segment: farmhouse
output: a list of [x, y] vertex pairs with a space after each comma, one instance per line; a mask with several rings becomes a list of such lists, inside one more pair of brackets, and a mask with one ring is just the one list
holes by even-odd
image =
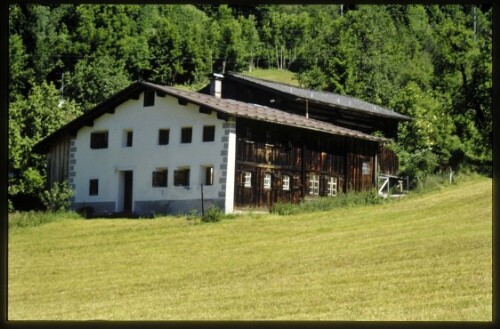
[[[148, 82], [138, 81], [125, 88], [91, 110], [67, 124], [37, 144], [33, 151], [47, 155], [47, 185], [67, 180], [75, 192], [72, 202], [72, 209], [91, 208], [97, 213], [126, 212], [146, 215], [154, 213], [183, 213], [214, 205], [231, 214], [236, 208], [257, 207], [267, 208], [279, 201], [298, 202], [306, 197], [325, 196], [335, 197], [339, 192], [366, 190], [375, 187], [378, 173], [396, 174], [397, 158], [382, 146], [387, 139], [370, 135], [375, 130], [391, 130], [393, 123], [407, 118], [388, 110], [363, 102], [354, 109], [342, 95], [337, 105], [332, 103], [333, 94], [316, 92], [312, 97], [301, 95], [303, 89], [287, 90], [285, 85], [274, 85], [233, 74], [214, 76], [210, 94], [186, 91]], [[265, 98], [259, 88], [266, 88]], [[246, 86], [245, 83], [253, 83], [253, 87]]]

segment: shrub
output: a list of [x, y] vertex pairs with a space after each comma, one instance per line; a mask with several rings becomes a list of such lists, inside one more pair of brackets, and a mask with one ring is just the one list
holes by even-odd
[[185, 216], [188, 221], [193, 221], [199, 218], [198, 213], [198, 211], [194, 209], [193, 209], [186, 213], [185, 212]]
[[15, 212], [9, 215], [8, 226], [9, 224], [9, 229], [25, 228], [30, 227], [34, 227], [53, 222], [64, 220], [73, 219], [77, 219], [81, 218], [77, 213], [73, 212], [60, 212], [56, 213], [50, 212], [40, 212], [31, 211], [27, 212]]
[[211, 206], [205, 213], [201, 220], [204, 222], [217, 222], [221, 220], [223, 216], [223, 212], [217, 207], [215, 206]]
[[270, 213], [276, 214], [284, 216], [285, 215], [289, 215], [297, 213], [299, 210], [299, 205], [294, 204], [290, 203], [278, 202], [273, 205], [270, 210]]
[[66, 181], [60, 183], [55, 182], [50, 190], [45, 190], [41, 196], [41, 200], [45, 207], [50, 211], [63, 211], [67, 210], [70, 204], [70, 198], [74, 195], [74, 191], [68, 185]]
[[375, 204], [381, 204], [383, 201], [383, 199], [379, 196], [377, 191], [374, 189], [371, 190], [364, 193], [366, 193], [364, 200], [364, 203], [368, 205]]
[[375, 189], [363, 192], [354, 192], [345, 194], [340, 193], [335, 197], [317, 197], [303, 201], [299, 204], [283, 203], [276, 203], [270, 210], [270, 212], [280, 215], [288, 215], [321, 211], [326, 211], [334, 209], [358, 206], [378, 204], [385, 202], [385, 200], [380, 197]]

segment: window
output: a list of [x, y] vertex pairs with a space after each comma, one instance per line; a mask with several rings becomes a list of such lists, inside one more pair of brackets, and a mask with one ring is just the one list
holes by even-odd
[[204, 185], [213, 185], [214, 183], [214, 167], [212, 166], [206, 166], [208, 167], [204, 167], [205, 180]]
[[90, 140], [90, 145], [91, 149], [100, 149], [107, 148], [108, 146], [108, 131], [105, 131], [101, 132], [95, 132], [91, 133]]
[[319, 195], [319, 176], [317, 175], [311, 175], [309, 181], [309, 194], [312, 195]]
[[158, 144], [161, 145], [168, 145], [169, 143], [169, 134], [170, 130], [168, 129], [161, 129], [159, 130], [158, 139]]
[[209, 142], [214, 141], [215, 137], [215, 126], [204, 126], [203, 129], [203, 142]]
[[144, 100], [143, 106], [146, 107], [150, 107], [154, 106], [155, 100], [155, 91], [151, 90], [149, 90], [144, 92]]
[[89, 195], [92, 196], [98, 195], [98, 191], [99, 183], [98, 179], [90, 179], [89, 182]]
[[284, 176], [283, 177], [282, 182], [283, 186], [282, 187], [284, 191], [289, 191], [290, 189], [290, 176], [286, 175]]
[[243, 185], [248, 188], [252, 187], [251, 181], [252, 177], [252, 173], [250, 172], [245, 172], [241, 175], [243, 175]]
[[271, 174], [265, 174], [264, 176], [264, 180], [263, 185], [264, 189], [271, 189], [271, 182], [272, 178]]
[[192, 127], [185, 127], [181, 129], [181, 143], [191, 143], [192, 139]]
[[337, 177], [330, 177], [328, 178], [327, 187], [327, 195], [330, 196], [336, 196], [337, 194]]
[[168, 170], [166, 169], [158, 169], [152, 173], [152, 186], [155, 187], [167, 187], [168, 179]]
[[362, 164], [362, 175], [370, 175], [370, 162], [366, 161], [363, 161]]
[[189, 186], [190, 184], [190, 169], [188, 168], [181, 168], [179, 169], [174, 171], [174, 186]]
[[123, 135], [123, 147], [131, 147], [133, 143], [133, 131], [131, 130], [124, 130]]

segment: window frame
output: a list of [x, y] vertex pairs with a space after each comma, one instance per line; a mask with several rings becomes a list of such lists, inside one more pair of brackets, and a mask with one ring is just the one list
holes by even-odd
[[99, 179], [93, 178], [94, 179], [89, 179], [89, 186], [88, 195], [91, 196], [98, 196], [99, 194]]
[[203, 132], [202, 141], [205, 142], [211, 142], [215, 141], [215, 132], [216, 128], [215, 125], [205, 125], [207, 126], [203, 126]]
[[270, 190], [272, 187], [272, 174], [268, 173], [265, 173], [264, 175], [263, 182], [263, 186], [264, 190]]
[[124, 131], [123, 129], [122, 145], [124, 148], [128, 148], [133, 146], [133, 130], [131, 129], [125, 129]]
[[248, 188], [252, 188], [252, 172], [248, 171], [244, 171], [242, 174], [242, 177], [243, 187]]
[[105, 130], [101, 131], [97, 131], [91, 132], [90, 137], [90, 148], [93, 149], [107, 149], [109, 145], [109, 132], [108, 130]]
[[[180, 167], [175, 170], [174, 171], [174, 186], [177, 187], [189, 187], [190, 185], [190, 175], [191, 175], [190, 171], [190, 167]], [[182, 177], [183, 181], [179, 183], [178, 179], [181, 179]]]
[[[168, 168], [157, 168], [156, 170], [152, 172], [152, 187], [155, 188], [164, 188], [168, 187]], [[163, 174], [163, 177], [159, 176]]]
[[327, 182], [327, 195], [331, 197], [333, 197], [337, 196], [338, 188], [338, 178], [334, 176], [329, 176]]
[[[181, 130], [181, 144], [188, 144], [192, 143], [193, 127], [182, 127]], [[186, 134], [189, 132], [189, 135]]]
[[155, 91], [153, 90], [146, 90], [145, 92], [144, 90], [143, 107], [153, 107], [155, 104]]
[[320, 187], [320, 176], [316, 174], [311, 174], [309, 178], [309, 195], [319, 195]]
[[212, 186], [214, 185], [214, 181], [215, 173], [214, 166], [204, 166], [204, 185], [207, 186]]
[[[168, 128], [162, 128], [158, 130], [158, 145], [169, 145], [170, 135], [170, 129]], [[162, 133], [163, 131], [163, 135], [162, 137]], [[163, 140], [162, 138], [163, 136]]]
[[290, 191], [290, 183], [291, 177], [288, 175], [283, 175], [282, 180], [282, 187], [283, 191]]

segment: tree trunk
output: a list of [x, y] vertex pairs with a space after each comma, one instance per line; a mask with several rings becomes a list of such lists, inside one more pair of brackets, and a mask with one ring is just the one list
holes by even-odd
[[279, 69], [279, 53], [277, 44], [275, 44], [276, 61], [276, 68]]

